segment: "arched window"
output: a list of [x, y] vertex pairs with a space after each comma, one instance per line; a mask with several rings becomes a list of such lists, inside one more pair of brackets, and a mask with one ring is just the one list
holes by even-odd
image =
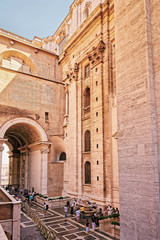
[[90, 105], [90, 89], [88, 86], [85, 91], [84, 98], [84, 107], [89, 107]]
[[88, 160], [85, 164], [85, 184], [91, 184], [91, 165], [89, 161]]
[[62, 152], [59, 158], [59, 161], [65, 161], [66, 159], [66, 153], [64, 152]]
[[89, 135], [91, 135], [89, 130], [88, 129], [85, 133], [85, 152], [87, 152], [91, 151], [91, 136]]

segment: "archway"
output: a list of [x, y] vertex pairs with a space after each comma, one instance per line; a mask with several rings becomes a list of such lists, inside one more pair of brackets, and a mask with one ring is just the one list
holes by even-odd
[[12, 149], [10, 149], [9, 156], [9, 184], [18, 187], [18, 186], [27, 189], [31, 190], [34, 188], [35, 191], [43, 194], [47, 194], [47, 175], [48, 153], [49, 152], [48, 148], [51, 143], [48, 142], [48, 138], [43, 128], [35, 121], [31, 119], [27, 118], [16, 118], [4, 123], [0, 129], [0, 141], [1, 145], [5, 142], [10, 145]]

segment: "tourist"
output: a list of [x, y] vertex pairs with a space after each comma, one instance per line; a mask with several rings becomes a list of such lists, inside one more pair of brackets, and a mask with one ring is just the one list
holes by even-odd
[[120, 214], [119, 213], [119, 211], [117, 207], [116, 209], [116, 213]]
[[70, 206], [70, 201], [67, 201], [67, 207], [69, 210]]
[[68, 209], [66, 204], [64, 207], [65, 216], [65, 220], [67, 220], [67, 213]]
[[89, 233], [89, 225], [88, 218], [85, 225], [86, 232], [87, 236]]
[[22, 187], [21, 186], [20, 191], [21, 196], [23, 191]]
[[44, 201], [44, 213], [46, 213], [46, 203]]
[[46, 203], [46, 214], [48, 211], [48, 207], [49, 209], [48, 203]]
[[93, 233], [94, 233], [96, 225], [95, 221], [95, 217], [93, 215], [92, 217], [92, 229]]
[[82, 218], [84, 218], [84, 206], [81, 206], [80, 210]]
[[117, 212], [116, 211], [114, 207], [113, 206], [112, 212], [113, 214]]
[[109, 205], [108, 210], [108, 216], [112, 215], [112, 206]]
[[71, 216], [73, 215], [74, 203], [71, 204], [71, 208], [70, 212]]
[[92, 205], [92, 208], [96, 209], [97, 207], [96, 202], [95, 201]]
[[76, 211], [76, 214], [77, 222], [79, 222], [80, 216], [80, 212], [79, 207]]
[[32, 206], [33, 197], [31, 193], [29, 197], [30, 203]]

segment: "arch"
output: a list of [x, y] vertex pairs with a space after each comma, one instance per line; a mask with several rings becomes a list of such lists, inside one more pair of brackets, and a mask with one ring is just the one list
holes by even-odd
[[91, 151], [91, 135], [89, 130], [88, 129], [85, 133], [85, 152], [87, 152]]
[[37, 75], [37, 70], [34, 64], [30, 58], [21, 52], [13, 50], [7, 50], [9, 51], [5, 51], [0, 54], [0, 64], [2, 64], [2, 60], [5, 58], [13, 57], [23, 60], [23, 61], [26, 65], [30, 67], [31, 71], [32, 74]]
[[85, 164], [85, 184], [91, 184], [91, 164], [88, 160]]
[[66, 159], [66, 154], [67, 153], [63, 152], [60, 154], [59, 161], [65, 161]]
[[84, 106], [85, 108], [90, 106], [90, 89], [88, 86], [85, 90], [84, 97]]
[[37, 130], [41, 137], [41, 141], [48, 141], [48, 138], [44, 130], [38, 123], [31, 119], [27, 118], [17, 118], [10, 120], [4, 123], [0, 128], [0, 138], [4, 138], [5, 133], [9, 127], [11, 127], [13, 125], [20, 123], [22, 124], [25, 123], [29, 125], [30, 125]]

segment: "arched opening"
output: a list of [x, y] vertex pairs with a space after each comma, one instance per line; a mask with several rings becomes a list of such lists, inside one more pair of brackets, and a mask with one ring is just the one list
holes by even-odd
[[89, 161], [88, 160], [85, 164], [85, 184], [91, 184], [91, 165]]
[[23, 189], [27, 189], [31, 191], [33, 189], [37, 192], [44, 194], [47, 194], [47, 172], [48, 150], [48, 146], [51, 144], [47, 142], [48, 139], [46, 134], [42, 127], [36, 122], [33, 120], [25, 118], [18, 118], [7, 122], [0, 128], [0, 138], [5, 140], [7, 144], [11, 146], [9, 154], [9, 185], [13, 185], [15, 188], [22, 187]]
[[66, 153], [64, 152], [62, 152], [59, 158], [59, 161], [65, 161], [66, 159]]
[[3, 186], [7, 186], [9, 182], [9, 152], [8, 154], [9, 150], [9, 147], [5, 144], [3, 144], [4, 149], [2, 153], [2, 163], [1, 178], [1, 185]]
[[88, 129], [85, 133], [85, 152], [87, 152], [91, 151], [91, 135], [89, 130]]
[[84, 106], [85, 108], [90, 106], [90, 89], [88, 86], [85, 90], [84, 99]]
[[37, 75], [37, 70], [34, 64], [29, 57], [22, 53], [18, 51], [12, 50], [7, 50], [9, 51], [5, 51], [0, 54], [0, 65], [3, 67], [18, 71], [19, 71], [35, 75]]

